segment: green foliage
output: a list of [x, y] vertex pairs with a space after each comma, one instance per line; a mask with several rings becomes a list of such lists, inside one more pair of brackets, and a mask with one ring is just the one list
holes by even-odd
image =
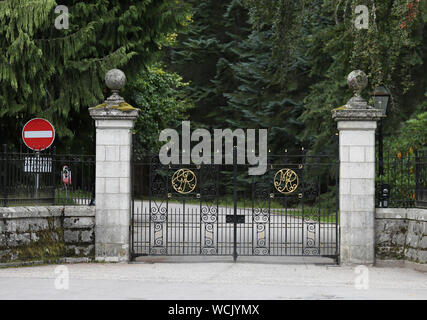
[[179, 35], [176, 44], [169, 55], [169, 67], [183, 76], [184, 80], [190, 83], [186, 90], [187, 95], [194, 101], [196, 107], [191, 113], [191, 120], [202, 126], [210, 128], [224, 128], [224, 121], [230, 118], [224, 112], [227, 101], [223, 94], [233, 91], [238, 85], [232, 75], [231, 64], [239, 60], [239, 53], [234, 49], [249, 33], [246, 11], [242, 6], [240, 0], [188, 0], [193, 6], [192, 19], [195, 23], [190, 24], [184, 33]]
[[300, 129], [300, 124], [297, 119], [301, 112], [302, 108], [301, 104], [294, 100], [296, 90], [281, 87], [279, 79], [275, 78], [275, 71], [277, 67], [272, 58], [271, 30], [262, 31], [254, 30], [247, 39], [239, 43], [235, 49], [241, 57], [238, 62], [231, 64], [232, 74], [238, 86], [233, 92], [223, 94], [227, 99], [227, 105], [221, 109], [226, 117], [224, 122], [233, 128], [261, 128], [268, 129], [269, 136], [268, 141], [269, 148], [272, 153], [283, 153], [287, 148], [290, 152], [299, 144], [295, 136]]
[[[282, 152], [286, 149], [292, 150], [298, 143], [295, 136], [298, 131], [298, 117], [302, 110], [302, 105], [297, 101], [300, 94], [298, 81], [294, 78], [284, 86], [277, 72], [280, 68], [274, 58], [273, 25], [252, 29], [248, 11], [244, 6], [243, 0], [223, 1], [204, 0], [194, 3], [193, 24], [189, 25], [186, 32], [178, 37], [178, 41], [170, 55], [172, 68], [181, 74], [190, 84], [186, 92], [194, 101], [196, 106], [191, 113], [191, 120], [209, 128], [265, 128], [269, 130], [269, 145], [272, 152]], [[300, 71], [301, 61], [293, 64], [292, 69], [295, 73]]]
[[[416, 111], [415, 107], [422, 101], [426, 86], [424, 55], [427, 43], [424, 20], [427, 6], [425, 0], [416, 5], [416, 1], [395, 0], [375, 1], [375, 11], [373, 10], [374, 0], [360, 0], [340, 1], [330, 0], [298, 1], [278, 0], [272, 1], [266, 6], [266, 0], [256, 1], [246, 0], [255, 26], [259, 28], [268, 25], [273, 25], [273, 49], [285, 46], [282, 42], [289, 42], [293, 50], [276, 50], [276, 60], [301, 61], [300, 69], [310, 78], [296, 78], [291, 63], [280, 64], [276, 72], [284, 75], [277, 76], [281, 79], [297, 81], [298, 86], [303, 92], [304, 111], [299, 119], [304, 125], [304, 129], [298, 135], [306, 143], [310, 144], [315, 151], [320, 151], [331, 146], [336, 126], [332, 121], [330, 111], [346, 103], [352, 94], [346, 84], [346, 76], [354, 69], [364, 70], [370, 78], [369, 90], [382, 83], [391, 91], [392, 97], [388, 122], [385, 130], [387, 135], [394, 134], [394, 128], [407, 119]], [[365, 4], [370, 10], [370, 22], [368, 30], [356, 30], [354, 26], [355, 15], [355, 6]], [[294, 10], [287, 14], [286, 20], [279, 11], [283, 8], [292, 6]], [[294, 23], [295, 19], [303, 23]], [[366, 91], [365, 98], [369, 99]]]
[[187, 10], [184, 2], [180, 0], [146, 0], [129, 2], [120, 0], [108, 1], [101, 0], [86, 2], [71, 0], [60, 2], [69, 8], [70, 22], [68, 30], [58, 30], [54, 27], [56, 2], [52, 0], [10, 0], [0, 2], [0, 118], [2, 122], [2, 131], [10, 133], [4, 141], [13, 141], [23, 124], [32, 117], [45, 117], [53, 123], [60, 138], [72, 138], [76, 133], [76, 126], [85, 139], [90, 135], [92, 124], [86, 109], [102, 102], [106, 93], [103, 80], [107, 70], [113, 68], [122, 68], [131, 81], [139, 70], [159, 58], [161, 47], [168, 43], [168, 36], [186, 23]]
[[[393, 137], [386, 146], [415, 147], [425, 145], [425, 115], [426, 67], [424, 60], [427, 44], [425, 26], [427, 15], [427, 2], [412, 0], [191, 0], [93, 1], [89, 3], [74, 0], [62, 1], [70, 10], [70, 30], [56, 30], [54, 26], [56, 1], [51, 0], [12, 0], [0, 3], [0, 129], [5, 141], [18, 141], [19, 130], [28, 119], [35, 116], [47, 118], [53, 122], [62, 141], [73, 136], [92, 137], [93, 126], [85, 108], [101, 103], [107, 94], [103, 81], [106, 70], [117, 66], [126, 72], [130, 84], [125, 93], [129, 103], [144, 110], [135, 129], [140, 148], [157, 149], [157, 132], [166, 127], [176, 127], [189, 111], [191, 120], [206, 128], [267, 128], [269, 132], [269, 148], [274, 153], [282, 153], [284, 149], [296, 150], [303, 146], [315, 151], [334, 151], [336, 126], [331, 117], [331, 110], [344, 104], [352, 96], [345, 79], [352, 69], [363, 69], [370, 78], [369, 91], [379, 84], [386, 86], [392, 94], [388, 117], [384, 124], [385, 137]], [[369, 30], [355, 30], [355, 6], [366, 4], [370, 10]], [[82, 148], [77, 137], [73, 139], [75, 148]], [[170, 73], [159, 63], [160, 59], [164, 61]]]
[[127, 88], [126, 97], [130, 104], [137, 108], [141, 109], [140, 116], [136, 122], [134, 131], [136, 147], [143, 150], [158, 151], [160, 144], [158, 138], [161, 130], [168, 128], [178, 128], [180, 125], [180, 121], [184, 120], [187, 113], [193, 106], [190, 100], [184, 94], [183, 89], [187, 87], [188, 83], [183, 82], [181, 77], [175, 73], [171, 73], [163, 70], [160, 64], [149, 67], [138, 75], [136, 80], [128, 84]]
[[[386, 143], [387, 149], [394, 153], [403, 152], [407, 152], [410, 150], [421, 149], [419, 148], [427, 147], [427, 99], [419, 107], [415, 113], [413, 117], [401, 124], [401, 125], [397, 133], [394, 137], [390, 137], [386, 139]], [[426, 95], [427, 98], [427, 92]]]
[[305, 0], [244, 0], [245, 6], [249, 9], [249, 13], [253, 27], [258, 31], [267, 29], [271, 31], [271, 54], [272, 63], [276, 64], [276, 75], [282, 83], [292, 80], [290, 71], [294, 69], [299, 59], [299, 51], [302, 38], [300, 37], [305, 7]]

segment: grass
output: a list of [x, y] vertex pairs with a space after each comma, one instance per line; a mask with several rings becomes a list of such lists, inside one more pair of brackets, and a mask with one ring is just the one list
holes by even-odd
[[[90, 192], [79, 190], [70, 190], [69, 189], [67, 193], [64, 188], [56, 188], [55, 191], [55, 198], [53, 203], [52, 198], [52, 193], [48, 192], [40, 192], [38, 201], [33, 197], [29, 197], [28, 194], [18, 194], [8, 195], [7, 202], [8, 207], [35, 206], [41, 206], [64, 205], [80, 205], [85, 203], [89, 204], [92, 197], [92, 193]], [[4, 200], [0, 200], [1, 204]]]
[[[303, 217], [303, 211], [301, 206], [293, 205], [288, 205], [286, 213], [285, 212], [285, 207], [281, 202], [274, 200], [270, 200], [270, 207], [272, 213], [280, 214], [297, 217]], [[325, 223], [336, 223], [336, 212], [334, 208], [321, 207], [320, 222]], [[218, 206], [221, 207], [233, 208], [234, 204], [232, 198], [233, 197], [225, 197], [218, 199]], [[318, 217], [318, 206], [306, 205], [304, 207], [304, 214], [306, 217], [310, 215], [311, 216]], [[252, 201], [244, 199], [239, 199], [237, 202], [237, 209], [252, 209]], [[200, 200], [194, 199], [185, 199], [185, 204], [196, 205], [200, 205]], [[184, 199], [180, 201], [176, 199], [169, 199], [169, 203], [178, 204], [182, 204]], [[164, 201], [166, 199], [154, 198], [151, 200], [158, 202]], [[148, 201], [148, 199], [134, 199], [140, 201]], [[264, 208], [268, 208], [268, 202], [266, 200]], [[254, 208], [261, 208], [258, 203]], [[210, 203], [216, 203], [216, 199], [215, 199]], [[281, 209], [279, 211], [274, 209]]]
[[89, 202], [86, 204], [89, 204], [92, 197], [92, 193], [90, 191], [74, 190], [69, 190], [66, 192], [64, 188], [61, 188], [56, 190], [55, 195], [55, 204], [58, 205], [74, 205], [79, 204], [78, 201], [82, 201]]

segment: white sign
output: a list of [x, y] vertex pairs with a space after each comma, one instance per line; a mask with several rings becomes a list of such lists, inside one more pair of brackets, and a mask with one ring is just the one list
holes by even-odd
[[52, 138], [53, 136], [53, 132], [51, 131], [27, 131], [25, 132], [24, 133], [24, 138]]
[[48, 173], [52, 172], [52, 158], [44, 157], [36, 158], [38, 157], [25, 157], [24, 160], [24, 172], [31, 173]]

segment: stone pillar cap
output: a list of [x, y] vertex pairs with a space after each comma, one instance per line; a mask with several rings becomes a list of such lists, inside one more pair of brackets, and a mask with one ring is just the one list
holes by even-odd
[[332, 110], [332, 118], [336, 121], [377, 121], [385, 117], [382, 113], [382, 111], [377, 109], [353, 109], [346, 107], [348, 106], [345, 106]]
[[127, 81], [126, 76], [124, 72], [118, 69], [112, 69], [106, 73], [105, 80], [107, 87], [111, 89], [112, 95], [106, 99], [103, 103], [95, 107], [89, 108], [90, 115], [96, 120], [105, 119], [137, 119], [140, 109], [135, 108], [129, 104], [119, 95], [119, 91], [125, 86]]
[[385, 117], [382, 113], [382, 111], [369, 106], [365, 99], [361, 95], [362, 91], [366, 88], [368, 84], [368, 80], [367, 76], [364, 71], [358, 70], [354, 70], [348, 75], [347, 79], [348, 87], [352, 90], [354, 94], [352, 98], [348, 101], [346, 105], [332, 110], [332, 116], [335, 121], [376, 121], [380, 119]]

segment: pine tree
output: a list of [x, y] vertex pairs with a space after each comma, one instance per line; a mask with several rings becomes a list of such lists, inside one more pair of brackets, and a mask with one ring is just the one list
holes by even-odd
[[[426, 27], [421, 13], [413, 14], [411, 23], [402, 25], [409, 10], [410, 2], [387, 0], [375, 3], [375, 12], [373, 12], [373, 0], [364, 1], [370, 10], [370, 20], [369, 29], [355, 30], [354, 23], [356, 0], [339, 3], [332, 1], [314, 0], [310, 6], [310, 16], [306, 17], [305, 24], [309, 37], [306, 42], [306, 59], [309, 63], [312, 85], [308, 88], [305, 100], [305, 110], [300, 120], [306, 125], [300, 136], [304, 141], [310, 141], [315, 150], [319, 151], [331, 147], [337, 125], [331, 120], [330, 111], [345, 104], [352, 95], [346, 83], [347, 75], [354, 69], [364, 70], [369, 78], [369, 88], [364, 93], [365, 99], [370, 100], [368, 93], [378, 85], [385, 85], [392, 95], [387, 117], [384, 123], [384, 134], [395, 137], [397, 128], [415, 112], [418, 105], [425, 99], [426, 83], [426, 65], [423, 60], [426, 44]], [[423, 2], [423, 10], [427, 13], [427, 4]]]
[[185, 32], [178, 37], [178, 43], [171, 52], [169, 64], [172, 69], [182, 75], [185, 81], [191, 82], [186, 91], [195, 103], [195, 107], [192, 111], [190, 119], [202, 126], [210, 128], [222, 128], [227, 117], [224, 113], [224, 108], [228, 103], [223, 93], [233, 91], [238, 85], [232, 75], [231, 64], [239, 60], [239, 55], [234, 49], [250, 32], [250, 26], [247, 21], [247, 11], [243, 6], [241, 0], [203, 0], [199, 1], [191, 0], [193, 7], [192, 23]]
[[[279, 67], [277, 71], [284, 85], [291, 79], [295, 80], [304, 101], [304, 112], [298, 120], [304, 124], [304, 128], [298, 137], [317, 152], [330, 151], [334, 144], [336, 124], [332, 121], [330, 111], [345, 104], [352, 95], [346, 84], [347, 75], [354, 69], [364, 70], [369, 78], [369, 91], [380, 85], [385, 85], [391, 92], [392, 98], [385, 130], [387, 134], [394, 135], [396, 127], [411, 116], [423, 100], [426, 86], [425, 76], [426, 66], [423, 59], [426, 41], [425, 23], [427, 8], [426, 1], [408, 0], [350, 0], [346, 1], [324, 0], [245, 0], [255, 25], [258, 29], [268, 25], [272, 26], [273, 58]], [[369, 29], [357, 30], [354, 25], [356, 16], [355, 7], [362, 4], [369, 8]], [[303, 77], [295, 77], [288, 75], [296, 61], [303, 61]], [[368, 90], [365, 90], [365, 98], [369, 99]]]
[[167, 37], [184, 23], [187, 15], [186, 4], [180, 0], [145, 0], [132, 2], [120, 0], [107, 1], [99, 0], [88, 3], [74, 0], [61, 1], [69, 10], [69, 29], [56, 30], [54, 23], [58, 15], [54, 13], [57, 3], [53, 0], [8, 0], [0, 2], [0, 118], [3, 124], [2, 131], [2, 141], [11, 141], [29, 118], [37, 116], [51, 120], [57, 130], [58, 135], [71, 137], [76, 133], [73, 127], [78, 127], [79, 131], [86, 129], [91, 130], [92, 125], [85, 109], [92, 106], [103, 100], [106, 93], [104, 83], [105, 72], [112, 68], [122, 68], [130, 80], [144, 67], [158, 57]]
[[172, 59], [171, 66], [191, 82], [186, 93], [194, 99], [195, 105], [190, 119], [207, 128], [267, 128], [269, 132], [269, 142], [272, 152], [282, 152], [286, 149], [292, 150], [300, 145], [296, 136], [300, 127], [297, 119], [302, 112], [301, 95], [296, 77], [291, 71], [295, 73], [300, 72], [302, 67], [300, 62], [294, 63], [288, 74], [288, 80], [284, 86], [280, 74], [280, 69], [274, 57], [274, 26], [266, 24], [256, 29], [254, 22], [249, 19], [249, 12], [242, 1], [237, 0], [227, 1], [216, 1], [204, 0], [197, 4], [192, 18], [194, 22], [185, 33], [178, 38], [179, 45], [175, 47], [171, 54]]
[[254, 31], [248, 38], [240, 44], [237, 50], [241, 53], [239, 62], [232, 64], [233, 75], [239, 84], [238, 88], [232, 92], [224, 94], [229, 101], [224, 109], [224, 113], [228, 111], [230, 115], [227, 121], [232, 128], [243, 128], [268, 129], [268, 145], [272, 153], [283, 153], [287, 148], [290, 152], [299, 145], [295, 135], [300, 126], [296, 120], [301, 113], [302, 106], [288, 89], [280, 85], [280, 81], [275, 76], [276, 66], [273, 61], [272, 56], [271, 29], [263, 31]]

